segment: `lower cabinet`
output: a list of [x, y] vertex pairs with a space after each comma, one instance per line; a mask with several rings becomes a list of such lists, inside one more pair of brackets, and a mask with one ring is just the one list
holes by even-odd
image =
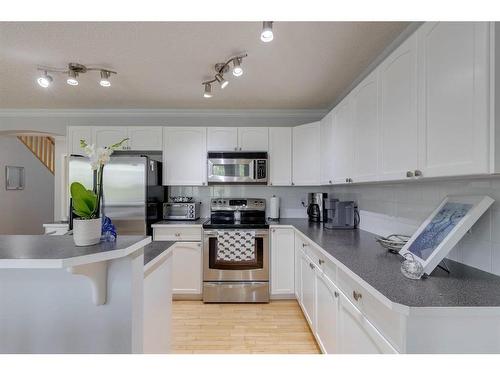
[[306, 254], [302, 252], [300, 256], [300, 263], [301, 285], [301, 305], [305, 316], [313, 331], [315, 330], [315, 307], [316, 301], [315, 294], [315, 282], [316, 284], [315, 266], [310, 259]]
[[317, 272], [316, 277], [316, 339], [323, 353], [328, 354], [338, 353], [338, 345], [337, 334], [339, 323], [339, 299], [340, 295], [338, 290], [336, 287], [324, 274]]
[[343, 354], [388, 354], [397, 352], [378, 331], [366, 318], [344, 295], [340, 294], [339, 297], [338, 322], [337, 329], [338, 353]]
[[293, 295], [295, 291], [294, 279], [295, 268], [294, 237], [294, 233], [293, 229], [280, 229], [272, 228], [271, 231], [271, 286], [271, 295], [278, 296], [289, 296]]
[[193, 298], [200, 297], [202, 293], [202, 249], [201, 242], [177, 242], [174, 246], [172, 268], [173, 273], [172, 290], [174, 297], [179, 297], [192, 295]]

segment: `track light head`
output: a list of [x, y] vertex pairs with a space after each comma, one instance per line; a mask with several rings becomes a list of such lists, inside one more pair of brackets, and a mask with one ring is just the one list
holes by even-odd
[[221, 89], [223, 89], [227, 86], [229, 82], [225, 79], [223, 77], [220, 73], [215, 75], [215, 78], [219, 83], [221, 87]]
[[205, 83], [204, 86], [205, 86], [204, 93], [204, 97], [207, 98], [211, 98], [213, 96], [212, 91], [212, 87], [210, 83]]
[[37, 80], [37, 82], [40, 86], [44, 88], [48, 88], [49, 87], [53, 80], [51, 76], [47, 74], [47, 71], [44, 71]]
[[79, 84], [78, 79], [77, 81], [78, 74], [77, 72], [73, 70], [69, 70], [68, 72], [68, 76], [67, 83], [68, 84], [72, 86], [75, 86]]
[[273, 28], [272, 30], [273, 22], [271, 21], [264, 21], [263, 24], [263, 26], [261, 34], [261, 39], [262, 41], [267, 43], [272, 41], [274, 36], [273, 35]]
[[102, 69], [100, 73], [101, 77], [100, 84], [102, 87], [110, 87], [111, 85], [111, 83], [109, 79], [110, 75], [110, 72], [103, 70]]
[[243, 70], [240, 64], [241, 63], [239, 58], [235, 58], [234, 60], [233, 58], [233, 68], [232, 72], [235, 77], [238, 77], [242, 75], [243, 74]]

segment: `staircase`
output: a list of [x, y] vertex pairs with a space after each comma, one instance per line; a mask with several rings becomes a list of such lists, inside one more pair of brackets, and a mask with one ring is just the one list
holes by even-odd
[[55, 157], [55, 143], [53, 137], [43, 136], [22, 135], [17, 137], [47, 168], [54, 175], [54, 169], [55, 165], [54, 161]]

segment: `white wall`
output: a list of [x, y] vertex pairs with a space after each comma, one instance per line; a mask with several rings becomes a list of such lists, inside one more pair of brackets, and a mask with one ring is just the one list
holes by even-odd
[[[43, 234], [42, 224], [53, 222], [54, 192], [54, 177], [48, 170], [15, 136], [0, 136], [0, 234]], [[7, 191], [5, 187], [5, 169], [6, 165], [25, 167], [25, 189]]]
[[344, 200], [356, 200], [362, 213], [361, 228], [380, 235], [388, 235], [393, 233], [412, 234], [426, 217], [431, 213], [446, 195], [461, 194], [487, 195], [496, 200], [489, 210], [481, 217], [468, 234], [464, 237], [450, 254], [449, 258], [494, 274], [500, 275], [500, 177], [490, 177], [488, 178], [451, 180], [445, 181], [413, 181], [412, 183], [384, 184], [334, 187], [331, 196]]

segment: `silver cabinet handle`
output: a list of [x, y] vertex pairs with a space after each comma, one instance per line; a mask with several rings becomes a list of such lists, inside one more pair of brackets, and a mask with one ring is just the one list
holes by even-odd
[[293, 186], [296, 184], [293, 182], [290, 184]]
[[243, 150], [241, 149], [243, 148], [239, 147], [239, 151]]
[[406, 173], [406, 177], [409, 178], [414, 177], [414, 175], [412, 171], [407, 171]]
[[276, 230], [274, 229], [272, 229], [273, 234]]
[[329, 184], [332, 184], [332, 180], [329, 180]]
[[313, 269], [315, 268], [313, 264], [311, 263], [309, 263], [310, 268]]
[[349, 182], [349, 179], [347, 178], [346, 177], [345, 182]]
[[416, 177], [420, 177], [422, 176], [422, 172], [419, 170], [415, 170], [414, 172], [414, 176]]
[[318, 263], [319, 261], [319, 265], [321, 265], [325, 263], [325, 261], [321, 259], [319, 259]]
[[362, 294], [356, 291], [353, 291], [353, 298], [357, 301], [362, 298]]
[[339, 294], [336, 290], [334, 293], [334, 297], [337, 298], [339, 297]]
[[305, 247], [309, 245], [306, 243], [302, 243], [302, 247], [304, 248]]

